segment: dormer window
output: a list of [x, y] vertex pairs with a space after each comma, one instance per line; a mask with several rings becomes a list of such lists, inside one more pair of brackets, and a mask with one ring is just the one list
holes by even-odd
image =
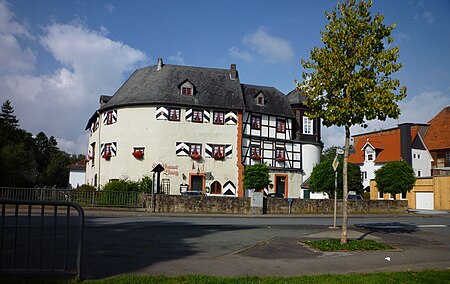
[[180, 94], [184, 96], [192, 96], [194, 93], [194, 85], [190, 82], [187, 80], [180, 85]]
[[261, 92], [255, 97], [256, 100], [256, 104], [262, 106], [266, 105], [265, 104], [265, 97], [263, 93]]
[[366, 148], [365, 153], [366, 157], [366, 161], [371, 161], [375, 160], [375, 153], [374, 149], [369, 146], [369, 147]]

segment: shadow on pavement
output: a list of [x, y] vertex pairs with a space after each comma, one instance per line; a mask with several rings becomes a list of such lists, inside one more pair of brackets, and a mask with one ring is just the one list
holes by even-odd
[[369, 235], [374, 233], [393, 234], [410, 234], [419, 231], [419, 228], [415, 225], [407, 224], [396, 222], [391, 222], [389, 223], [382, 223], [360, 224], [355, 224], [354, 227], [363, 229], [367, 232], [358, 238], [360, 240], [364, 239]]
[[[198, 246], [193, 239], [218, 232], [232, 231], [244, 229], [242, 227], [221, 225], [192, 225], [188, 223], [176, 223], [172, 222], [168, 223], [159, 221], [146, 221], [111, 224], [100, 222], [96, 222], [95, 217], [89, 217], [86, 221], [83, 266], [83, 278], [94, 279], [108, 277], [125, 273], [132, 273], [142, 268], [148, 267], [159, 262], [174, 260], [189, 257], [200, 253]], [[217, 240], [218, 244], [221, 240]]]

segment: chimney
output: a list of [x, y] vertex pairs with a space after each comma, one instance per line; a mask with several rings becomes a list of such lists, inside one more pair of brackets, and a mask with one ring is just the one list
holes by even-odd
[[400, 130], [400, 152], [402, 160], [406, 161], [411, 167], [412, 165], [412, 151], [411, 144], [412, 146], [411, 135], [411, 129], [412, 123], [404, 123], [398, 125]]
[[238, 78], [238, 74], [236, 68], [236, 64], [231, 64], [230, 69], [230, 76], [231, 80], [236, 80]]
[[158, 58], [157, 63], [157, 71], [160, 71], [161, 70], [163, 66], [163, 62], [162, 58]]

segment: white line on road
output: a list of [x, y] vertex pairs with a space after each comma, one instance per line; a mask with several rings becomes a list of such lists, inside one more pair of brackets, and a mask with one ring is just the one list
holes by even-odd
[[419, 225], [416, 227], [423, 228], [438, 228], [449, 227], [446, 225]]

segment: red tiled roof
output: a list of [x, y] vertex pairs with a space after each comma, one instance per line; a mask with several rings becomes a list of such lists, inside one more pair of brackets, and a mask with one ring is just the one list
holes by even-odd
[[450, 106], [443, 109], [434, 117], [428, 122], [429, 126], [425, 135], [424, 140], [425, 144], [430, 151], [434, 150], [445, 149], [450, 149]]
[[77, 170], [75, 169], [84, 170], [86, 169], [86, 160], [84, 159], [82, 160], [81, 160], [67, 166], [67, 168]]
[[[393, 128], [391, 129], [383, 130], [364, 134], [360, 134], [353, 136], [354, 140], [354, 145], [355, 153], [349, 156], [349, 162], [354, 163], [364, 163], [365, 158], [364, 151], [363, 147], [368, 143], [373, 146], [376, 150], [376, 157], [375, 162], [381, 163], [385, 162], [394, 161], [401, 161], [400, 136], [400, 128]], [[418, 126], [411, 126], [411, 143], [413, 142], [418, 132]]]

